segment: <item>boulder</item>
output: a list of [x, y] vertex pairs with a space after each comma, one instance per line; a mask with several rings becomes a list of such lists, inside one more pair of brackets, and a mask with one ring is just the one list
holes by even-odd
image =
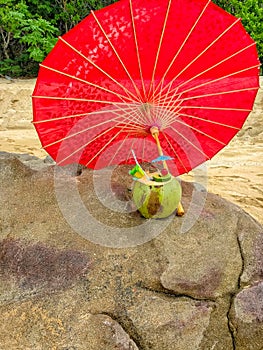
[[[52, 163], [13, 154], [0, 153], [0, 302], [1, 315], [0, 334], [0, 349], [35, 349], [144, 350], [262, 350], [263, 329], [262, 308], [263, 273], [262, 227], [240, 208], [215, 195], [207, 193], [198, 185], [183, 182], [183, 204], [186, 209], [185, 217], [172, 217], [161, 220], [146, 220], [130, 207], [128, 192], [131, 183], [126, 166], [108, 172], [110, 191], [99, 173], [93, 171], [72, 166], [61, 171]], [[181, 228], [192, 221], [187, 230]], [[197, 205], [192, 205], [194, 196]]]

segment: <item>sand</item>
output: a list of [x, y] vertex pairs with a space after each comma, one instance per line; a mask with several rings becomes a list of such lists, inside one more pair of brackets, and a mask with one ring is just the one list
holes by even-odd
[[[235, 137], [231, 142], [210, 161], [206, 163], [207, 170], [208, 190], [221, 196], [240, 206], [256, 219], [263, 224], [263, 116], [263, 88], [261, 88], [254, 105], [254, 110], [249, 116], [241, 131]], [[37, 134], [31, 122], [32, 118], [31, 96], [35, 83], [35, 79], [27, 80], [19, 80], [9, 81], [5, 79], [0, 79], [0, 151], [20, 153], [27, 153], [41, 158], [45, 158], [47, 154], [41, 147]], [[197, 172], [192, 172], [184, 179], [191, 180]], [[261, 79], [261, 84], [263, 87], [263, 79]]]

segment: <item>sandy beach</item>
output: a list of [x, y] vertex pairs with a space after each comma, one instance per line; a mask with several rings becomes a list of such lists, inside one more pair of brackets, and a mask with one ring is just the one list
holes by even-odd
[[[210, 161], [206, 163], [207, 169], [208, 191], [218, 194], [223, 197], [240, 206], [261, 223], [263, 223], [263, 115], [263, 89], [261, 88], [256, 99], [253, 112], [249, 116], [241, 131], [235, 137], [225, 149], [220, 152]], [[0, 79], [0, 151], [19, 153], [27, 153], [44, 159], [48, 154], [41, 147], [37, 134], [31, 122], [32, 118], [31, 96], [35, 83], [35, 79], [25, 80], [15, 80], [11, 81], [4, 79]], [[189, 174], [184, 178], [191, 179], [193, 174]], [[263, 84], [263, 79], [261, 79], [261, 87]]]

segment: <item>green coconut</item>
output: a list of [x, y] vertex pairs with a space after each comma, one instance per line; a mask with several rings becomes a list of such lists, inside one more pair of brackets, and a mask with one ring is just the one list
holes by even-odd
[[163, 178], [163, 182], [160, 177], [160, 179], [155, 179], [156, 185], [150, 185], [143, 183], [139, 181], [135, 181], [132, 192], [133, 200], [137, 208], [142, 215], [146, 218], [165, 218], [171, 215], [176, 210], [181, 199], [182, 193], [181, 186], [175, 177], [171, 177], [170, 175], [170, 180]]

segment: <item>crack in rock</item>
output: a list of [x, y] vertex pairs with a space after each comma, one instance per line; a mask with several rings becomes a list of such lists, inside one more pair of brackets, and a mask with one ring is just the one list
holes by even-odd
[[239, 235], [240, 223], [240, 217], [243, 213], [242, 212], [239, 216], [237, 223], [236, 230], [235, 232], [238, 246], [242, 264], [238, 278], [236, 291], [230, 295], [229, 308], [227, 314], [228, 324], [228, 328], [232, 339], [233, 349], [234, 350], [236, 350], [236, 335], [237, 331], [232, 321], [231, 316], [231, 310], [233, 306], [234, 301], [238, 292], [242, 289], [241, 284], [241, 278], [244, 272], [245, 266], [245, 258], [241, 242]]

